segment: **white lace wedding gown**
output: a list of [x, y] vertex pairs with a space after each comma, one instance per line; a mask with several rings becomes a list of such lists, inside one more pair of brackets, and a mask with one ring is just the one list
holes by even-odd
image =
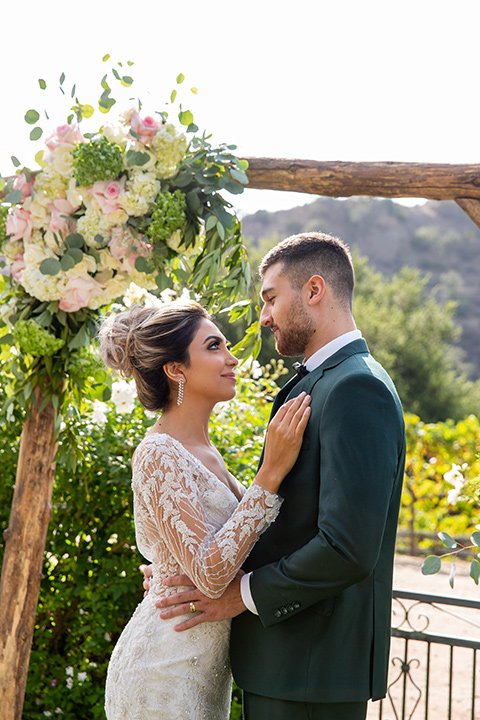
[[137, 545], [141, 553], [152, 563], [153, 575], [150, 592], [138, 607], [121, 635], [112, 655], [107, 674], [105, 707], [108, 720], [227, 720], [229, 716], [231, 684], [228, 650], [230, 621], [204, 623], [182, 633], [173, 629], [183, 618], [161, 620], [155, 603], [158, 598], [176, 591], [162, 585], [162, 577], [186, 573], [202, 592], [212, 598], [218, 597], [236, 574], [258, 537], [277, 516], [281, 502], [279, 498], [254, 484], [245, 493], [240, 503], [231, 490], [178, 442], [166, 434], [150, 433], [139, 445], [134, 457], [132, 482]]

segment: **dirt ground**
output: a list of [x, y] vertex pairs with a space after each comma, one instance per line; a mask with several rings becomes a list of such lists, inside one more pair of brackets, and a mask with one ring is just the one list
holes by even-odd
[[[410, 641], [406, 659], [404, 640], [393, 638], [391, 646], [389, 684], [399, 677], [399, 681], [391, 687], [391, 699], [384, 700], [381, 715], [379, 703], [370, 703], [367, 720], [480, 720], [480, 655], [477, 659], [475, 674], [476, 678], [475, 709], [472, 717], [472, 702], [473, 650], [464, 648], [454, 648], [452, 656], [452, 692], [449, 700], [450, 646], [435, 644], [431, 646], [430, 665], [430, 680], [428, 708], [425, 703], [426, 670], [427, 666], [426, 643]], [[480, 589], [469, 576], [469, 561], [458, 561], [453, 590], [449, 584], [450, 565], [444, 562], [440, 572], [432, 576], [422, 576], [421, 571], [422, 558], [398, 555], [396, 559], [394, 575], [394, 588], [430, 594], [480, 600]], [[419, 605], [407, 614], [414, 629], [434, 634], [468, 638], [480, 641], [480, 610], [457, 608], [444, 605], [441, 610], [432, 610], [429, 606]], [[406, 612], [394, 600], [394, 616], [392, 622], [403, 629], [410, 629], [403, 620]], [[402, 691], [403, 679], [401, 667], [405, 659], [411, 668], [407, 677], [405, 706], [402, 708]], [[412, 605], [412, 601], [401, 601], [407, 609]], [[459, 618], [467, 618], [468, 624]]]

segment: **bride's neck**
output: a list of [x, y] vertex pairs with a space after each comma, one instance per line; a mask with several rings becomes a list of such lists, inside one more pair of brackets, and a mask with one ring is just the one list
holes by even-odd
[[195, 445], [209, 445], [210, 443], [208, 427], [211, 414], [211, 410], [207, 410], [199, 411], [199, 408], [189, 408], [186, 404], [181, 406], [174, 406], [164, 411], [164, 412], [155, 424], [154, 429], [160, 432], [164, 432], [176, 439], [184, 444]]

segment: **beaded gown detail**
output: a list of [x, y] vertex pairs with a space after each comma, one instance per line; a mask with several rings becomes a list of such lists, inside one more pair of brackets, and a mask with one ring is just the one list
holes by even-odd
[[134, 456], [132, 483], [137, 547], [152, 564], [153, 576], [149, 593], [138, 606], [115, 646], [108, 669], [105, 708], [108, 720], [229, 720], [231, 679], [228, 655], [230, 620], [203, 624], [179, 633], [173, 629], [184, 617], [160, 620], [155, 600], [178, 590], [161, 585], [163, 577], [185, 573], [204, 594], [212, 598], [219, 597], [236, 574], [259, 536], [278, 515], [281, 499], [257, 485], [249, 486], [240, 503], [231, 490], [181, 444], [166, 434], [150, 433], [139, 445]]

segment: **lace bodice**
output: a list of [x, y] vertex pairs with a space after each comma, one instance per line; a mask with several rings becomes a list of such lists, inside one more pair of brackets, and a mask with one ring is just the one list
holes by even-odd
[[281, 502], [279, 498], [257, 485], [252, 485], [245, 493], [240, 503], [227, 486], [222, 482], [180, 443], [166, 434], [151, 433], [140, 444], [134, 456], [132, 486], [134, 494], [134, 505], [137, 545], [141, 553], [152, 562], [161, 564], [165, 556], [175, 560], [179, 566], [205, 595], [214, 598], [220, 596], [237, 572], [258, 537], [277, 516]]
[[229, 716], [231, 685], [228, 648], [230, 621], [207, 622], [180, 634], [173, 628], [183, 617], [160, 621], [155, 603], [159, 595], [176, 591], [162, 585], [162, 577], [184, 572], [209, 597], [218, 597], [237, 572], [258, 537], [277, 516], [281, 500], [258, 486], [250, 486], [241, 500], [178, 441], [165, 434], [151, 433], [139, 445], [134, 456], [132, 482], [137, 543], [140, 552], [152, 562], [153, 575], [150, 592], [140, 604], [117, 642], [108, 668], [105, 707], [108, 720], [226, 720]]

